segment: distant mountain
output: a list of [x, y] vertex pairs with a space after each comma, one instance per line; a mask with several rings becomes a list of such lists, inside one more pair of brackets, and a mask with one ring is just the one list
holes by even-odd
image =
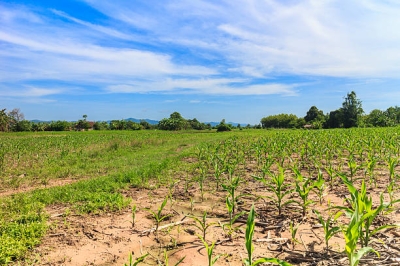
[[[237, 127], [238, 124], [242, 125], [240, 126], [245, 126], [248, 124], [245, 124], [233, 122], [226, 122], [226, 124], [229, 124], [235, 127]], [[204, 122], [205, 124], [209, 124], [213, 127], [214, 127], [220, 124], [220, 122]]]
[[146, 119], [140, 119], [132, 118], [128, 118], [124, 120], [127, 121], [131, 121], [137, 123], [141, 123], [139, 122], [143, 120], [145, 121], [152, 125], [156, 125], [160, 122], [156, 120]]
[[30, 120], [31, 122], [36, 123], [50, 123], [50, 121], [46, 121], [35, 119], [34, 120]]

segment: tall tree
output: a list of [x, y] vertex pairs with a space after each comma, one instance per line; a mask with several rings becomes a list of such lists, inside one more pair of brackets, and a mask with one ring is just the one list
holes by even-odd
[[8, 121], [9, 125], [8, 124], [8, 129], [14, 131], [18, 131], [17, 126], [19, 122], [24, 120], [24, 115], [20, 110], [19, 108], [14, 108], [13, 110], [8, 113], [8, 117], [9, 117]]
[[358, 99], [355, 92], [353, 90], [352, 92], [347, 94], [343, 103], [342, 104], [343, 126], [346, 128], [354, 127], [358, 126], [361, 119], [363, 113], [362, 104], [361, 100]]
[[175, 112], [170, 115], [170, 118], [165, 118], [160, 121], [159, 120], [158, 128], [164, 130], [173, 130], [171, 131], [187, 129], [189, 127], [189, 123], [182, 117], [180, 113], [176, 112]]
[[329, 128], [338, 128], [343, 127], [343, 115], [342, 108], [339, 109], [334, 111], [332, 111], [330, 112], [327, 119], [326, 123], [326, 127]]
[[306, 122], [311, 122], [318, 119], [319, 120], [324, 120], [325, 118], [323, 111], [318, 109], [316, 106], [312, 106], [309, 110], [304, 118]]
[[367, 117], [366, 120], [368, 126], [379, 127], [383, 127], [388, 126], [390, 121], [383, 111], [376, 109], [375, 109], [371, 111]]
[[7, 113], [6, 114], [6, 109], [2, 109], [1, 111], [0, 109], [0, 131], [8, 131], [9, 117]]
[[261, 123], [263, 128], [298, 128], [304, 125], [304, 119], [302, 118], [299, 119], [296, 115], [292, 114], [286, 114], [282, 113], [282, 114], [268, 116], [261, 119]]
[[391, 122], [391, 125], [396, 125], [400, 124], [400, 107], [398, 106], [394, 106], [396, 107], [389, 107], [385, 112], [385, 114]]

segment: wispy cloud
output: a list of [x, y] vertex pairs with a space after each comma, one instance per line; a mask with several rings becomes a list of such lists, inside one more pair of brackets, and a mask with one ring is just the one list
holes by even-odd
[[131, 35], [123, 33], [117, 30], [99, 25], [94, 24], [86, 21], [81, 20], [71, 16], [64, 12], [59, 10], [51, 9], [52, 12], [59, 16], [67, 19], [78, 24], [93, 30], [95, 30], [110, 36], [122, 39], [129, 40], [134, 40]]
[[64, 90], [60, 89], [51, 89], [35, 87], [31, 87], [27, 86], [29, 87], [24, 87], [17, 90], [13, 90], [5, 89], [0, 88], [0, 96], [5, 97], [14, 97], [31, 98], [35, 98], [52, 95], [60, 94], [64, 92]]
[[400, 55], [397, 51], [397, 45], [400, 40], [400, 32], [392, 30], [400, 25], [400, 17], [396, 15], [400, 10], [400, 6], [392, 1], [351, 1], [346, 3], [333, 1], [261, 1], [257, 0], [249, 1], [240, 1], [215, 3], [210, 1], [192, 2], [170, 1], [166, 4], [151, 8], [150, 4], [124, 5], [114, 5], [107, 1], [88, 1], [92, 6], [105, 14], [169, 41], [204, 49], [216, 50], [228, 60], [228, 64], [245, 75], [266, 75], [273, 73], [343, 77], [365, 77], [369, 76], [384, 77], [396, 77], [400, 67], [398, 63]]
[[106, 90], [109, 93], [170, 93], [193, 94], [222, 95], [258, 95], [281, 94], [289, 96], [296, 96], [298, 92], [294, 91], [297, 85], [288, 85], [276, 83], [250, 85], [252, 84], [243, 85], [244, 79], [226, 79], [211, 78], [207, 79], [169, 79], [158, 82], [138, 82], [130, 84], [112, 85], [107, 87]]
[[[173, 0], [157, 2], [143, 0], [133, 1], [84, 0], [70, 2], [94, 12], [80, 12], [79, 8], [65, 8], [57, 2], [24, 4], [15, 4], [8, 0], [0, 2], [0, 94], [4, 96], [25, 99], [30, 97], [46, 99], [53, 95], [65, 95], [73, 93], [96, 94], [119, 94], [190, 95], [194, 94], [213, 97], [224, 96], [256, 96], [267, 95], [271, 99], [276, 96], [291, 96], [302, 97], [304, 87], [310, 88], [333, 78], [340, 86], [334, 90], [343, 92], [352, 84], [361, 88], [375, 84], [367, 81], [381, 80], [381, 85], [391, 80], [397, 80], [400, 72], [400, 54], [397, 47], [400, 42], [400, 31], [395, 30], [400, 27], [400, 3], [393, 1], [358, 0], [346, 2], [306, 0], [302, 1], [258, 0], [213, 1], [183, 1]], [[200, 103], [211, 102], [216, 99], [204, 100]], [[81, 88], [71, 92], [70, 88]]]

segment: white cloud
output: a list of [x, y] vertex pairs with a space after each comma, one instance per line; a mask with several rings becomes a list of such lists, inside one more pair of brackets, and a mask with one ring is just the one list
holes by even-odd
[[35, 87], [31, 87], [27, 86], [29, 87], [24, 87], [20, 89], [0, 89], [0, 96], [5, 97], [14, 97], [31, 98], [35, 98], [52, 95], [60, 94], [64, 92], [64, 90], [62, 89], [52, 89]]
[[236, 1], [192, 1], [188, 2], [170, 1], [166, 4], [151, 8], [150, 4], [112, 4], [108, 1], [88, 1], [93, 7], [110, 16], [151, 33], [160, 39], [197, 48], [218, 51], [219, 55], [228, 59], [232, 69], [238, 70], [241, 74], [258, 76], [279, 73], [301, 75], [316, 75], [338, 77], [397, 77], [400, 67], [398, 63], [400, 57], [397, 46], [400, 41], [400, 32], [395, 30], [400, 24], [400, 5], [394, 1], [327, 1], [307, 0], [303, 1], [253, 0], [238, 0]]
[[59, 16], [70, 20], [76, 23], [89, 28], [100, 32], [110, 36], [127, 40], [132, 40], [135, 39], [130, 36], [132, 35], [125, 34], [117, 30], [99, 25], [98, 25], [81, 20], [73, 17], [69, 15], [62, 11], [52, 9], [52, 12]]
[[[0, 5], [0, 61], [0, 82], [25, 82], [47, 80], [97, 87], [100, 92], [115, 93], [189, 93], [217, 95], [258, 95], [279, 94], [289, 96], [299, 95], [295, 88], [303, 85], [298, 82], [291, 84], [280, 82], [280, 77], [288, 75], [357, 78], [397, 78], [400, 71], [398, 45], [400, 41], [400, 32], [396, 30], [400, 24], [400, 5], [393, 1], [348, 1], [344, 2], [311, 0], [297, 1], [260, 0], [212, 1], [169, 1], [155, 4], [147, 1], [133, 3], [127, 0], [116, 1], [86, 0], [89, 5], [108, 16], [108, 20], [100, 22], [87, 21], [73, 13], [66, 13], [62, 10], [32, 10], [21, 5]], [[46, 91], [36, 91], [38, 97], [46, 97]], [[28, 92], [35, 93], [24, 88], [18, 96]], [[268, 81], [261, 85], [259, 79]]]
[[133, 82], [129, 84], [111, 85], [106, 88], [107, 93], [170, 93], [195, 94], [220, 95], [261, 95], [280, 94], [288, 96], [297, 96], [295, 88], [299, 86], [294, 84], [290, 85], [274, 83], [269, 84], [243, 85], [238, 86], [237, 83], [246, 81], [242, 79], [217, 79], [197, 79], [192, 80], [184, 79], [168, 79], [163, 81], [149, 82], [150, 81], [142, 82]]

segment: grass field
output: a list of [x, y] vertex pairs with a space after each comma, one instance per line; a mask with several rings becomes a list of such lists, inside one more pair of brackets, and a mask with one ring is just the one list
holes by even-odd
[[[78, 215], [84, 218], [130, 210], [137, 202], [127, 193], [134, 188], [142, 188], [149, 191], [163, 191], [157, 195], [158, 200], [168, 199], [178, 205], [185, 205], [189, 216], [189, 204], [212, 201], [221, 203], [218, 211], [214, 211], [214, 206], [210, 206], [204, 219], [216, 219], [220, 217], [229, 221], [223, 226], [212, 226], [246, 253], [239, 243], [241, 239], [249, 237], [239, 230], [235, 230], [237, 222], [246, 218], [250, 208], [254, 203], [257, 223], [261, 224], [269, 219], [270, 223], [286, 223], [286, 232], [293, 232], [288, 241], [293, 249], [298, 240], [295, 231], [296, 223], [312, 228], [314, 224], [319, 224], [320, 249], [311, 254], [307, 243], [302, 242], [301, 252], [336, 263], [346, 257], [345, 264], [357, 265], [363, 254], [376, 264], [380, 259], [371, 251], [372, 247], [387, 258], [394, 259], [400, 257], [396, 249], [399, 242], [390, 242], [394, 248], [388, 251], [379, 243], [389, 238], [388, 233], [397, 233], [396, 222], [399, 217], [397, 203], [399, 188], [400, 128], [383, 128], [378, 129], [318, 130], [244, 130], [221, 133], [210, 131], [195, 132], [135, 131], [116, 131], [17, 133], [0, 134], [0, 264], [29, 264], [30, 251], [38, 246], [52, 227], [48, 210], [50, 206], [62, 205], [69, 211], [63, 215]], [[162, 205], [152, 206], [148, 223], [164, 224]], [[333, 236], [340, 238], [342, 250], [333, 252], [329, 243]], [[272, 253], [267, 257], [276, 256], [293, 264], [300, 262], [282, 251], [285, 255]], [[160, 250], [167, 250], [159, 235], [155, 233], [154, 238], [159, 244]], [[146, 259], [150, 263], [165, 263], [165, 257], [161, 259]], [[201, 212], [192, 221], [201, 226]], [[230, 262], [239, 266], [243, 260], [236, 258]], [[212, 243], [208, 240], [206, 244], [210, 248]], [[147, 212], [139, 206], [139, 211]]]

